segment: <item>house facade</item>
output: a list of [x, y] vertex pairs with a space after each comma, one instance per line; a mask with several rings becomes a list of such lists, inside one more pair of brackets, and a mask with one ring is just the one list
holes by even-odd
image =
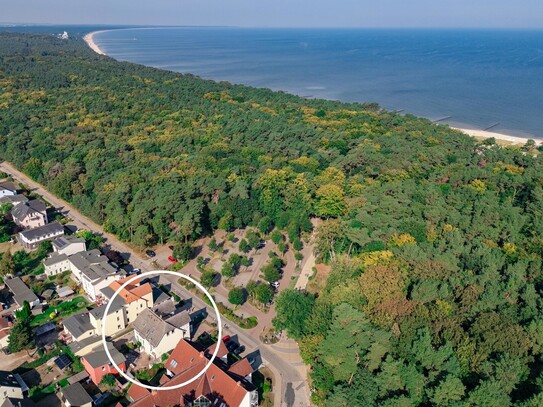
[[[109, 374], [116, 375], [120, 374], [116, 368], [115, 368], [109, 359], [103, 347], [99, 347], [81, 358], [81, 361], [90, 378], [96, 385], [100, 384], [103, 377]], [[126, 358], [110, 343], [108, 343], [108, 349], [112, 358], [122, 372], [126, 372]]]
[[64, 235], [64, 229], [63, 225], [56, 221], [55, 222], [49, 223], [42, 226], [24, 230], [18, 233], [18, 240], [22, 247], [28, 251], [32, 251], [38, 248], [40, 244], [45, 241], [50, 241]]
[[41, 200], [36, 199], [17, 205], [12, 209], [11, 214], [14, 222], [20, 227], [24, 229], [31, 229], [45, 225], [49, 221], [47, 220], [46, 205]]
[[171, 351], [182, 338], [190, 338], [190, 317], [187, 312], [183, 312], [170, 317], [166, 319], [163, 319], [150, 309], [146, 308], [139, 314], [134, 323], [134, 334], [136, 341], [141, 343], [141, 349], [152, 358], [159, 359], [162, 355]]
[[3, 349], [8, 347], [9, 343], [9, 333], [11, 329], [12, 324], [8, 321], [8, 319], [4, 317], [0, 317], [0, 349]]
[[5, 285], [11, 293], [14, 301], [18, 305], [19, 309], [22, 308], [25, 301], [29, 302], [30, 308], [34, 308], [40, 304], [40, 300], [33, 291], [29, 289], [27, 285], [18, 277], [4, 281]]
[[12, 182], [7, 181], [3, 182], [0, 182], [0, 198], [2, 197], [9, 196], [13, 196], [17, 195], [17, 188], [15, 184]]
[[54, 253], [63, 254], [67, 256], [81, 252], [86, 251], [86, 242], [84, 238], [80, 238], [73, 236], [62, 236], [52, 241], [52, 247]]

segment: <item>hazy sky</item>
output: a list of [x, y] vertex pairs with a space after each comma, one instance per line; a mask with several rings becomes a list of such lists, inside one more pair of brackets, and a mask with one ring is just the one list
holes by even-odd
[[108, 24], [175, 25], [231, 25], [236, 26], [291, 27], [478, 27], [543, 28], [543, 1], [538, 0], [310, 0], [0, 0], [0, 21], [20, 23]]

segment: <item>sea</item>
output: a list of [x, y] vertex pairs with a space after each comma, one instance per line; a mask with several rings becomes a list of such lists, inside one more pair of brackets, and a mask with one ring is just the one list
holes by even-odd
[[171, 27], [110, 30], [96, 34], [93, 39], [105, 53], [114, 58], [178, 72], [195, 74], [203, 78], [286, 91], [307, 98], [323, 98], [351, 102], [375, 102], [387, 109], [420, 116], [459, 127], [485, 129], [511, 135], [543, 137], [543, 31], [519, 30], [368, 29], [261, 29], [214, 27]]

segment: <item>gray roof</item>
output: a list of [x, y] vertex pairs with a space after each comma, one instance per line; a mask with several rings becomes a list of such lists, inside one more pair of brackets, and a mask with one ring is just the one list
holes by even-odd
[[6, 398], [1, 402], [0, 407], [15, 407], [12, 402], [11, 402], [9, 398]]
[[24, 301], [31, 303], [38, 301], [38, 298], [34, 292], [28, 288], [24, 282], [18, 277], [5, 281], [5, 283], [9, 290], [13, 293], [13, 297], [15, 301], [19, 306], [23, 305]]
[[[84, 358], [93, 368], [97, 368], [111, 363], [103, 347], [104, 346], [100, 346], [92, 351], [92, 352], [84, 356]], [[114, 347], [112, 343], [108, 343], [108, 349], [113, 359], [117, 365], [121, 363], [126, 361], [125, 357]]]
[[91, 336], [86, 338], [82, 340], [72, 342], [68, 345], [70, 349], [73, 353], [76, 353], [82, 349], [87, 347], [87, 346], [95, 344], [98, 345], [101, 343], [101, 336], [97, 335], [93, 335]]
[[61, 298], [65, 297], [74, 293], [74, 291], [69, 287], [61, 287], [56, 290], [59, 297]]
[[61, 389], [61, 392], [63, 396], [68, 402], [72, 407], [82, 406], [87, 404], [92, 403], [92, 399], [87, 392], [79, 382], [78, 382]]
[[64, 233], [64, 226], [57, 221], [53, 222], [45, 225], [20, 232], [20, 235], [24, 236], [26, 240], [42, 240], [54, 237]]
[[171, 301], [163, 301], [153, 306], [153, 311], [154, 311], [158, 314], [163, 316], [167, 315], [171, 315], [175, 313], [176, 309], [176, 307], [175, 302], [170, 300]]
[[50, 266], [59, 263], [68, 259], [68, 256], [64, 254], [54, 253], [52, 253], [49, 257], [42, 261], [45, 266]]
[[153, 302], [155, 305], [170, 300], [171, 297], [155, 286], [152, 287], [153, 298]]
[[24, 204], [15, 206], [12, 210], [11, 213], [14, 219], [21, 221], [27, 216], [31, 214], [36, 212], [44, 214], [46, 211], [46, 206], [41, 200], [35, 199], [25, 202]]
[[90, 281], [94, 281], [106, 278], [107, 277], [113, 275], [117, 273], [117, 269], [108, 263], [100, 263], [96, 264], [91, 264], [86, 268], [82, 270], [82, 274], [86, 276]]
[[69, 331], [74, 337], [78, 337], [90, 330], [93, 330], [94, 328], [90, 321], [89, 313], [86, 311], [72, 315], [64, 320], [63, 323], [65, 329]]
[[0, 197], [0, 204], [5, 203], [10, 203], [14, 205], [15, 206], [21, 203], [25, 203], [28, 202], [28, 198], [26, 196], [22, 195], [18, 194], [20, 195], [11, 195]]
[[[117, 296], [114, 300], [108, 311], [108, 315], [110, 315], [114, 312], [120, 309], [124, 306], [125, 302], [121, 297]], [[102, 319], [106, 308], [107, 304], [105, 304], [91, 310], [90, 313], [98, 320]]]
[[0, 190], [7, 190], [15, 192], [17, 191], [17, 187], [13, 182], [7, 181], [3, 181], [5, 182], [0, 182]]
[[92, 264], [96, 264], [105, 262], [108, 263], [108, 258], [102, 255], [98, 249], [93, 249], [93, 250], [81, 252], [69, 256], [70, 260], [74, 265], [76, 267], [81, 270], [87, 267]]
[[140, 336], [147, 341], [154, 347], [158, 346], [165, 335], [169, 332], [173, 331], [176, 327], [165, 321], [150, 309], [146, 307], [138, 316], [134, 322], [134, 330], [137, 331]]
[[84, 370], [68, 378], [67, 380], [69, 384], [73, 384], [77, 382], [79, 382], [88, 378], [89, 376], [88, 372], [87, 372]]
[[191, 320], [189, 313], [185, 311], [176, 314], [166, 319], [166, 322], [177, 328], [182, 328], [188, 324], [190, 324]]

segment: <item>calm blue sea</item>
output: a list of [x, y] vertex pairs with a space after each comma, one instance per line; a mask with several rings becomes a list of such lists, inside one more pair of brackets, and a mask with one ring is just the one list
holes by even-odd
[[435, 120], [449, 116], [448, 123], [483, 129], [498, 123], [492, 130], [510, 134], [543, 136], [543, 31], [433, 30], [297, 29], [181, 28], [116, 30], [97, 34], [94, 40], [107, 54], [117, 59], [185, 73], [192, 73], [205, 78], [287, 91], [303, 96], [362, 102], [376, 102], [388, 109], [401, 110]]

